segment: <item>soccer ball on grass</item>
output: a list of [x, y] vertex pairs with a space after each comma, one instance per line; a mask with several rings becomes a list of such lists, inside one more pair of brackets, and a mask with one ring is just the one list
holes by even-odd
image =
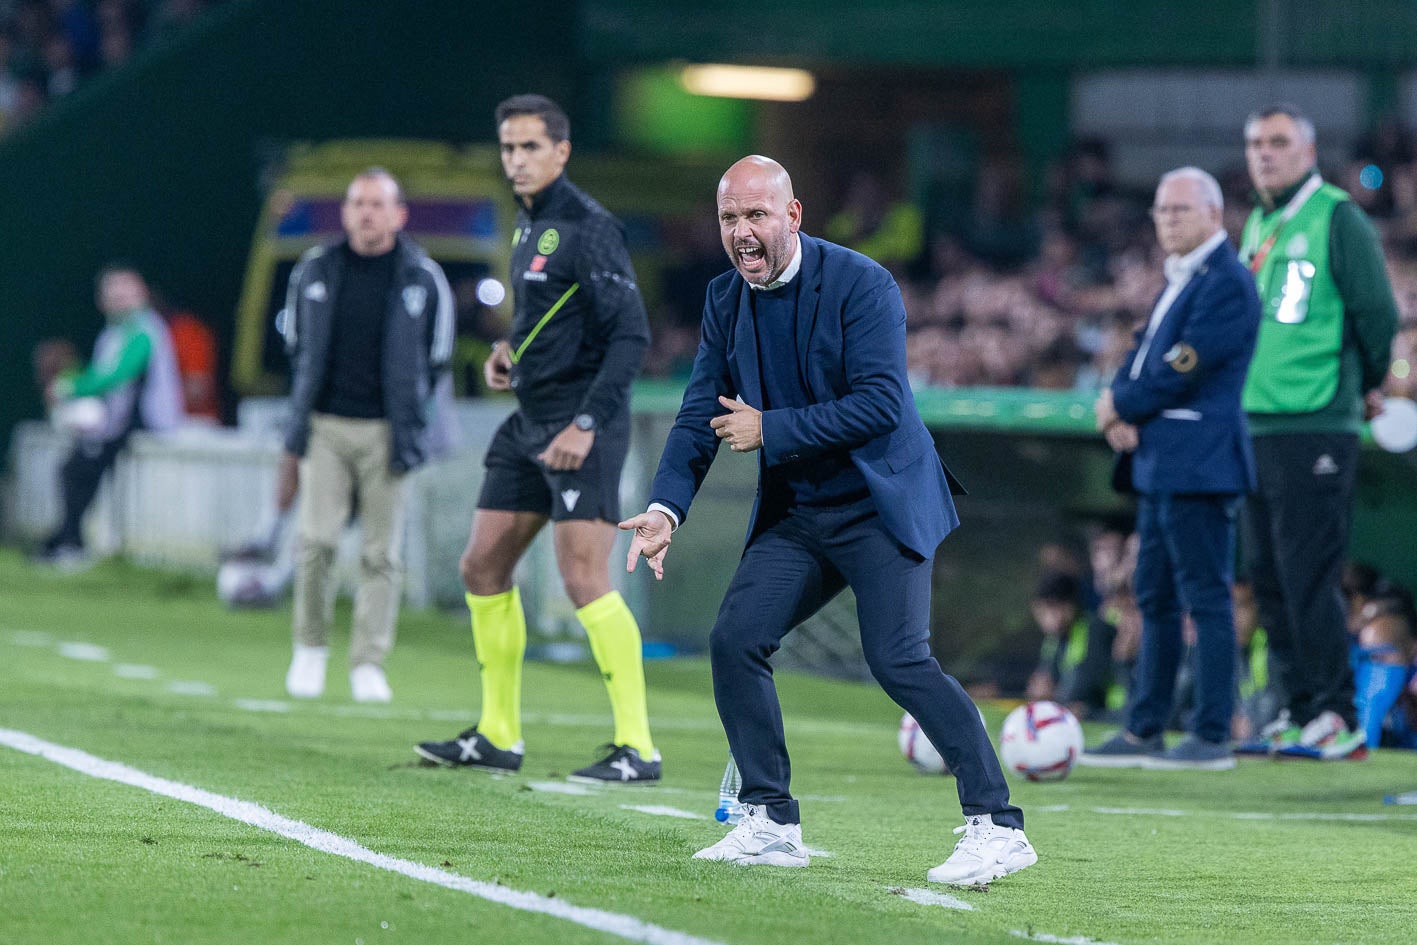
[[1015, 708], [1005, 719], [1000, 735], [1000, 755], [1004, 768], [1010, 772], [1023, 775], [1028, 781], [1048, 781], [1066, 778], [1083, 749], [1084, 739], [1079, 721], [1066, 707], [1050, 701], [1035, 701]]

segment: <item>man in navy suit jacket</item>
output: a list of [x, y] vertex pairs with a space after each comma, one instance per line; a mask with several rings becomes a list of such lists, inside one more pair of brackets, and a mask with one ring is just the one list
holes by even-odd
[[789, 791], [790, 767], [769, 659], [784, 635], [849, 585], [856, 593], [862, 646], [870, 669], [889, 695], [914, 716], [954, 773], [967, 823], [951, 858], [928, 873], [932, 881], [963, 885], [989, 881], [1037, 862], [977, 711], [956, 680], [944, 674], [928, 649], [933, 551], [958, 521], [950, 494], [951, 480], [913, 403], [905, 368], [905, 312], [899, 289], [886, 271], [859, 253], [799, 233], [802, 212], [785, 169], [770, 159], [751, 155], [732, 166], [719, 183], [716, 202], [723, 245], [735, 267], [708, 285], [700, 345], [682, 405], [663, 452], [648, 511], [620, 525], [635, 532], [627, 563], [631, 571], [642, 554], [660, 579], [672, 530], [682, 524], [721, 442], [738, 452], [758, 452], [760, 488], [749, 523], [747, 545], [709, 637], [716, 703], [742, 778], [743, 819], [725, 839], [695, 855], [699, 859], [805, 867], [798, 806]]
[[[1119, 456], [1119, 478], [1141, 495], [1138, 508], [1139, 553], [1134, 580], [1144, 633], [1124, 730], [1082, 756], [1082, 763], [1099, 766], [1218, 770], [1236, 765], [1228, 743], [1234, 696], [1235, 640], [1231, 606], [1236, 511], [1241, 496], [1255, 488], [1255, 468], [1241, 394], [1260, 323], [1260, 305], [1250, 273], [1238, 260], [1222, 226], [1222, 194], [1214, 177], [1188, 166], [1162, 177], [1152, 210], [1159, 243], [1167, 252], [1166, 285], [1136, 346], [1096, 404], [1097, 424]], [[1174, 685], [1182, 652], [1182, 615], [1188, 613], [1196, 628], [1196, 709], [1187, 738], [1165, 751], [1161, 734], [1171, 711]]]

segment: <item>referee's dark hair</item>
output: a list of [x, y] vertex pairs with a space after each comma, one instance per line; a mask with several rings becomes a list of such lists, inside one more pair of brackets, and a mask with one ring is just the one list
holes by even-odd
[[537, 94], [520, 94], [506, 99], [497, 106], [495, 112], [495, 123], [498, 128], [508, 118], [523, 115], [533, 115], [541, 118], [545, 125], [547, 133], [553, 143], [569, 140], [570, 134], [570, 124], [567, 114], [555, 101], [543, 95]]

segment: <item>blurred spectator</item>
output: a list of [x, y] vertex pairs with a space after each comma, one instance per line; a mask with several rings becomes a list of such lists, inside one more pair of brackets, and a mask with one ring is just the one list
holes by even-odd
[[43, 340], [36, 345], [32, 355], [32, 363], [35, 382], [39, 390], [46, 395], [50, 391], [52, 383], [62, 375], [76, 373], [79, 369], [81, 364], [77, 349], [71, 341], [65, 338], [53, 338]]
[[842, 209], [827, 220], [823, 234], [825, 238], [860, 252], [900, 276], [918, 261], [925, 249], [923, 216], [918, 208], [908, 201], [888, 193], [879, 176], [865, 169], [854, 172], [847, 186]]
[[131, 57], [133, 50], [133, 34], [129, 27], [120, 23], [103, 26], [100, 39], [100, 59], [104, 68], [111, 69], [122, 65]]
[[188, 26], [219, 0], [8, 0], [0, 0], [0, 136], [21, 126], [47, 103], [68, 95], [89, 75], [100, 68], [113, 68], [128, 62], [137, 46], [164, 38]]
[[1360, 562], [1350, 562], [1344, 566], [1340, 587], [1345, 604], [1347, 615], [1346, 623], [1350, 637], [1355, 642], [1364, 621], [1363, 611], [1368, 602], [1381, 587], [1384, 582], [1379, 571], [1370, 565]]
[[179, 426], [183, 414], [176, 360], [165, 324], [151, 308], [147, 286], [140, 273], [128, 266], [112, 265], [99, 272], [95, 301], [108, 323], [96, 341], [92, 363], [80, 374], [63, 374], [51, 381], [46, 394], [58, 417], [72, 417], [71, 427], [76, 436], [74, 447], [59, 476], [63, 505], [62, 522], [45, 544], [39, 560], [67, 568], [85, 562], [82, 519], [104, 478], [135, 428], [164, 432]]
[[1364, 606], [1355, 656], [1356, 702], [1359, 726], [1370, 750], [1381, 746], [1417, 749], [1417, 672], [1414, 668], [1414, 629], [1417, 625], [1411, 594], [1404, 588], [1389, 584]]
[[1244, 578], [1237, 578], [1232, 588], [1232, 607], [1236, 634], [1238, 699], [1232, 727], [1232, 738], [1241, 742], [1252, 738], [1277, 717], [1283, 699], [1270, 682], [1268, 668], [1268, 635], [1258, 622], [1258, 614], [1251, 585]]
[[179, 371], [186, 413], [188, 418], [219, 425], [221, 417], [216, 339], [212, 329], [194, 313], [181, 309], [170, 309], [164, 306], [163, 311], [172, 339]]
[[98, 60], [98, 28], [91, 10], [91, 4], [85, 0], [51, 0], [51, 5], [63, 36], [68, 40], [73, 51], [76, 63], [81, 71], [88, 71], [96, 65]]
[[1038, 665], [1028, 681], [1026, 696], [1029, 700], [1049, 699], [1066, 705], [1081, 718], [1095, 718], [1107, 709], [1112, 682], [1114, 628], [1082, 607], [1080, 582], [1073, 574], [1053, 570], [1044, 574], [1035, 590], [1030, 607], [1035, 624], [1043, 637]]
[[645, 357], [645, 373], [653, 375], [687, 379], [698, 345], [705, 284], [729, 268], [716, 230], [701, 225], [706, 213], [701, 211], [693, 214], [669, 218], [662, 223], [662, 244], [669, 262], [661, 273], [662, 289], [658, 303], [651, 313], [654, 325], [650, 348]]
[[66, 36], [57, 33], [50, 36], [44, 43], [44, 64], [46, 72], [46, 91], [50, 100], [55, 99], [71, 93], [77, 85], [80, 77], [72, 44]]

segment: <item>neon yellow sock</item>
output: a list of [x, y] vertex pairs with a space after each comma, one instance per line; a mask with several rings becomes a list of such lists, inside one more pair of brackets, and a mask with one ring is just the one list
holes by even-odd
[[641, 634], [634, 617], [619, 592], [613, 591], [575, 611], [586, 630], [592, 652], [602, 672], [611, 703], [615, 728], [614, 743], [634, 748], [648, 761], [654, 750], [649, 728], [643, 667]]
[[477, 730], [499, 748], [509, 749], [522, 739], [520, 713], [522, 667], [526, 644], [526, 624], [518, 588], [514, 587], [507, 592], [489, 596], [465, 595], [470, 611], [475, 650], [480, 668], [482, 708]]

